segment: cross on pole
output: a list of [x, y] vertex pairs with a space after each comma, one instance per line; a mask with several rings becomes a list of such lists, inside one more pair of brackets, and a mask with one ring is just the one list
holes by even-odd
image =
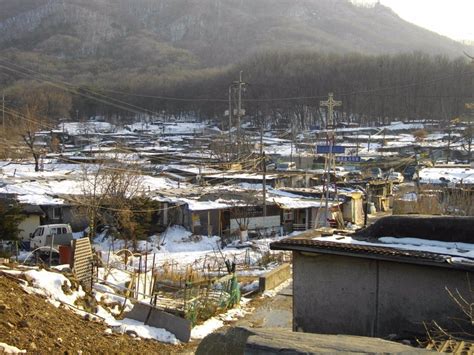
[[328, 109], [328, 116], [326, 122], [326, 129], [334, 130], [334, 124], [333, 113], [334, 107], [337, 107], [342, 106], [342, 101], [338, 101], [334, 100], [334, 94], [329, 92], [328, 96], [328, 100], [326, 101], [320, 101], [320, 106], [329, 108]]
[[335, 156], [333, 153], [333, 147], [335, 143], [335, 138], [333, 113], [334, 107], [342, 106], [342, 101], [338, 101], [334, 100], [334, 94], [329, 92], [327, 101], [320, 101], [320, 106], [328, 108], [328, 112], [326, 121], [327, 137], [327, 141], [330, 147], [330, 152], [327, 156], [326, 161], [327, 176], [326, 177], [326, 185], [325, 208], [326, 217], [325, 220], [325, 226], [329, 228], [329, 215], [330, 217], [329, 208], [329, 202], [330, 192], [329, 194], [330, 183], [331, 175], [330, 177], [331, 170], [335, 170]]

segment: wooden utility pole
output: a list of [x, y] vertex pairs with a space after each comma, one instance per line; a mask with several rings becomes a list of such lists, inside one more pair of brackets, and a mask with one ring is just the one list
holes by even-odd
[[266, 217], [267, 215], [266, 195], [266, 168], [267, 170], [266, 163], [266, 155], [265, 150], [262, 155], [263, 161], [263, 188], [262, 192], [263, 198], [263, 216]]
[[238, 137], [240, 137], [241, 122], [242, 112], [242, 90], [243, 86], [242, 77], [242, 72], [241, 70], [239, 74], [238, 91], [238, 104], [237, 121]]
[[5, 95], [3, 90], [2, 95], [2, 126], [4, 138], [5, 140], [6, 138], [5, 119]]
[[238, 99], [237, 108], [238, 106], [237, 113], [237, 131], [238, 151], [238, 155], [240, 159], [241, 141], [241, 119], [243, 115], [242, 102], [242, 91], [245, 84], [242, 80], [242, 75], [243, 71], [240, 71], [239, 76], [239, 81], [237, 82], [238, 86]]
[[452, 134], [452, 130], [449, 126], [448, 131], [448, 142], [446, 156], [446, 164], [448, 164], [450, 159], [451, 153], [451, 148]]
[[[232, 84], [230, 85], [229, 86], [229, 93], [228, 91], [229, 99], [229, 106], [228, 110], [229, 122], [229, 128], [228, 126], [229, 132], [229, 149], [230, 149], [232, 142], [231, 130], [232, 126], [232, 112], [233, 108], [232, 103], [232, 94], [233, 88]], [[230, 159], [230, 153], [229, 155], [229, 161]]]
[[334, 94], [329, 92], [327, 101], [320, 101], [320, 106], [329, 108], [326, 119], [326, 124], [327, 144], [330, 148], [329, 149], [329, 153], [327, 154], [326, 165], [327, 170], [326, 187], [325, 212], [326, 210], [325, 226], [329, 228], [329, 223], [328, 219], [329, 215], [329, 201], [330, 175], [331, 169], [335, 170], [335, 156], [333, 152], [333, 147], [336, 142], [336, 138], [335, 127], [334, 122], [333, 111], [335, 107], [342, 106], [342, 101], [338, 101], [334, 100]]
[[[237, 143], [238, 155], [240, 157], [241, 132], [241, 119], [244, 114], [244, 110], [242, 108], [242, 93], [243, 89], [246, 84], [242, 79], [242, 71], [240, 71], [239, 77], [239, 81], [234, 81], [229, 85], [228, 92], [228, 101], [229, 109], [228, 107], [229, 125], [229, 147], [232, 143], [232, 135], [231, 130], [232, 126], [232, 122], [234, 115], [236, 118], [236, 126], [237, 130], [235, 142]], [[237, 100], [235, 96], [237, 92]]]

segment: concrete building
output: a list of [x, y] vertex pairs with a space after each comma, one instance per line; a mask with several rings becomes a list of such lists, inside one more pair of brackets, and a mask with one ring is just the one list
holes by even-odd
[[[362, 239], [340, 236], [306, 239], [302, 237], [285, 239], [271, 244], [272, 250], [293, 250], [293, 329], [298, 331], [327, 334], [343, 334], [382, 337], [395, 334], [401, 337], [427, 334], [424, 324], [435, 321], [447, 329], [459, 331], [453, 319], [467, 319], [448, 291], [471, 300], [472, 292], [468, 287], [474, 268], [474, 259], [468, 259], [471, 254], [469, 228], [474, 228], [474, 217], [445, 218], [440, 216], [435, 223], [431, 223], [432, 239], [411, 240], [412, 246], [406, 236], [394, 231], [390, 234], [382, 228], [371, 228], [372, 237]], [[420, 219], [406, 217], [398, 223], [410, 231], [409, 223], [417, 223]], [[438, 231], [444, 234], [443, 225], [451, 230], [450, 239], [444, 238], [436, 239]], [[403, 239], [379, 237], [377, 230], [383, 235], [391, 235]]]
[[41, 223], [41, 218], [45, 215], [43, 210], [38, 206], [31, 205], [27, 205], [23, 207], [23, 212], [24, 218], [19, 225], [18, 228], [20, 230], [19, 239], [23, 242], [30, 242], [30, 234], [32, 234]]

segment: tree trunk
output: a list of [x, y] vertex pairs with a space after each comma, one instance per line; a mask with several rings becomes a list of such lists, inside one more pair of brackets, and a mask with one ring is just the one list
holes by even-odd
[[40, 168], [39, 170], [39, 156], [37, 154], [33, 154], [34, 159], [35, 163], [35, 172], [39, 172]]

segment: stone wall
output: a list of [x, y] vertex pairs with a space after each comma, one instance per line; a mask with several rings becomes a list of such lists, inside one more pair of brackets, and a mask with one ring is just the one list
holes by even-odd
[[259, 290], [262, 292], [273, 289], [281, 284], [287, 280], [291, 277], [291, 264], [286, 263], [281, 265], [274, 269], [266, 273], [259, 278]]

